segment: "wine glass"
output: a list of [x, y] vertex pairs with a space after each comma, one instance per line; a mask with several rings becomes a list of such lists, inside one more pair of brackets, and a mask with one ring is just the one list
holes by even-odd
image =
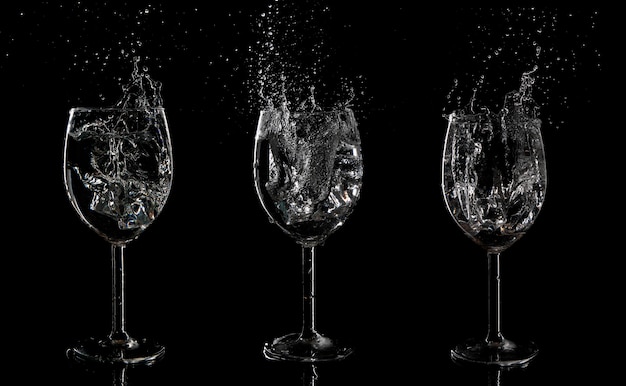
[[360, 196], [363, 170], [360, 137], [353, 111], [349, 109], [302, 111], [291, 112], [284, 108], [263, 110], [260, 114], [255, 139], [253, 170], [256, 192], [269, 219], [299, 244], [302, 250], [303, 320], [301, 332], [285, 335], [265, 344], [263, 351], [266, 359], [305, 362], [329, 361], [343, 359], [352, 353], [352, 349], [341, 345], [316, 331], [315, 270], [316, 249], [323, 244], [327, 237], [341, 227], [354, 208]]
[[442, 172], [442, 189], [447, 208], [459, 227], [477, 244], [486, 250], [488, 258], [488, 331], [485, 339], [470, 339], [451, 349], [451, 359], [464, 363], [477, 363], [504, 367], [523, 366], [536, 356], [538, 350], [534, 342], [514, 342], [503, 337], [501, 331], [500, 288], [500, 254], [522, 237], [534, 222], [544, 202], [546, 186], [546, 167], [543, 141], [540, 130], [541, 121], [523, 107], [517, 93], [507, 95], [503, 111], [497, 114], [486, 111], [478, 113], [453, 113], [449, 115], [443, 155]]
[[160, 107], [150, 108], [91, 108], [77, 107], [71, 109], [64, 143], [64, 183], [69, 200], [82, 221], [110, 244], [112, 265], [112, 329], [108, 336], [100, 338], [91, 337], [80, 341], [68, 350], [68, 356], [78, 361], [105, 364], [152, 364], [164, 355], [165, 347], [151, 339], [131, 337], [126, 330], [124, 255], [127, 244], [138, 237], [157, 218], [164, 206], [171, 189], [173, 169], [172, 150], [168, 126], [164, 109]]

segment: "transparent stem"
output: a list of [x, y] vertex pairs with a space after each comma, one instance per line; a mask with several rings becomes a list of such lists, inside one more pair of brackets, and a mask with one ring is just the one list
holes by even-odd
[[312, 339], [318, 335], [315, 326], [315, 258], [316, 252], [314, 246], [302, 246], [302, 276], [303, 298], [303, 322], [301, 336], [302, 339]]
[[113, 344], [127, 344], [130, 338], [125, 329], [126, 320], [125, 319], [125, 283], [124, 260], [124, 255], [125, 245], [117, 245], [111, 244], [112, 276], [112, 329], [109, 338]]
[[488, 329], [486, 341], [490, 343], [498, 344], [504, 341], [503, 335], [501, 333], [501, 304], [500, 293], [500, 253], [493, 253], [489, 252], [488, 255]]

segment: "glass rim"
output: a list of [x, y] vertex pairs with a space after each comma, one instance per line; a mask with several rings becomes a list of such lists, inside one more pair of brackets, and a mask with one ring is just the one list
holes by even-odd
[[489, 111], [473, 112], [467, 113], [454, 111], [448, 114], [444, 114], [444, 118], [447, 120], [462, 120], [473, 121], [486, 119], [490, 120], [498, 115]]
[[132, 108], [124, 107], [117, 107], [113, 106], [107, 107], [91, 107], [80, 106], [76, 107], [71, 107], [70, 112], [78, 111], [79, 112], [92, 112], [90, 111], [99, 112], [105, 112], [109, 111], [114, 112], [120, 111], [120, 112], [124, 111], [135, 112], [161, 110], [165, 110], [163, 106], [155, 107], [130, 107]]
[[261, 109], [260, 112], [261, 114], [276, 112], [294, 114], [320, 115], [326, 114], [339, 113], [346, 111], [354, 111], [349, 107], [340, 107], [342, 108], [337, 108], [317, 110], [310, 111], [302, 110], [293, 110], [278, 108], [269, 108]]

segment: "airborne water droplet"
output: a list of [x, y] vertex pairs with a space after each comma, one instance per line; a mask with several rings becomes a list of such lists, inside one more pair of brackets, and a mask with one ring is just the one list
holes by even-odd
[[130, 80], [127, 84], [122, 86], [123, 94], [116, 104], [117, 107], [130, 108], [139, 108], [160, 107], [164, 106], [161, 94], [162, 83], [155, 80], [150, 77], [147, 66], [142, 66], [142, 71], [139, 70], [139, 63], [141, 59], [138, 57], [133, 57], [133, 69]]

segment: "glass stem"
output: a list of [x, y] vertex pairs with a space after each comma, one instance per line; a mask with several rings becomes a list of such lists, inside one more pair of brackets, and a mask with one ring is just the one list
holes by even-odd
[[124, 260], [124, 255], [125, 245], [117, 245], [111, 244], [112, 276], [112, 329], [109, 338], [113, 344], [125, 344], [129, 342], [130, 338], [125, 329], [125, 283]]
[[303, 298], [303, 321], [301, 338], [306, 339], [313, 339], [318, 335], [315, 326], [315, 256], [316, 252], [314, 246], [302, 246], [302, 276]]
[[503, 342], [504, 339], [501, 333], [501, 311], [500, 288], [500, 253], [493, 253], [489, 252], [488, 255], [488, 331], [486, 341], [489, 343], [493, 343], [497, 344]]

